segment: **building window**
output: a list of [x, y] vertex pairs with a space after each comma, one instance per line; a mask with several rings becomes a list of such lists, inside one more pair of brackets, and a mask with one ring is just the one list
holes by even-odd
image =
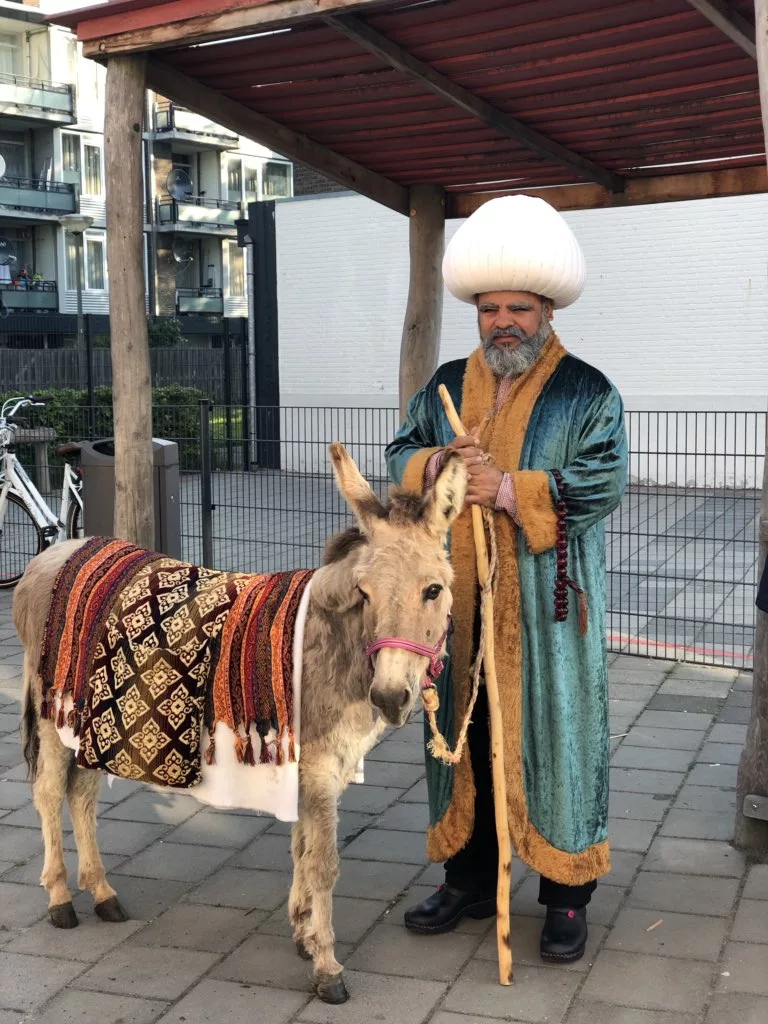
[[81, 145], [79, 136], [74, 135], [70, 133], [62, 133], [62, 150], [63, 172], [72, 172], [78, 175], [80, 174], [80, 154]]
[[291, 169], [289, 164], [270, 161], [265, 164], [264, 173], [263, 194], [265, 198], [281, 198], [290, 197], [292, 193], [291, 180]]
[[229, 278], [229, 296], [233, 298], [243, 297], [245, 294], [245, 279], [244, 250], [238, 246], [236, 242], [228, 241], [228, 248]]
[[227, 197], [229, 201], [239, 203], [242, 199], [242, 161], [238, 158], [233, 159], [231, 157], [227, 162]]
[[103, 194], [101, 167], [101, 150], [98, 146], [83, 144], [83, 153], [84, 172], [83, 177], [83, 191], [85, 195], [94, 196], [99, 196]]
[[[104, 291], [106, 287], [106, 264], [105, 241], [104, 235], [84, 236], [84, 280], [83, 285], [85, 291]], [[73, 291], [77, 290], [77, 255], [76, 240], [74, 236], [68, 233], [66, 239], [67, 286], [69, 290]]]
[[0, 133], [0, 154], [5, 162], [5, 178], [22, 178], [27, 176], [26, 139], [24, 132], [7, 131]]
[[244, 190], [243, 198], [246, 203], [258, 201], [259, 195], [258, 166], [253, 164], [244, 164], [243, 168]]
[[10, 76], [18, 76], [21, 72], [21, 37], [12, 34], [4, 33], [0, 33], [0, 74]]

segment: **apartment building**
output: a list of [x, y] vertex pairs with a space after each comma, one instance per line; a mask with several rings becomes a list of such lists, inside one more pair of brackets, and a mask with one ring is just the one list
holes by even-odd
[[[0, 0], [0, 311], [1, 315], [74, 313], [77, 308], [76, 244], [61, 224], [61, 216], [78, 212], [93, 219], [83, 239], [83, 311], [106, 314], [109, 308], [103, 139], [105, 70], [82, 57], [74, 37], [66, 29], [47, 25], [35, 3]], [[237, 247], [235, 223], [249, 201], [292, 195], [292, 165], [277, 155], [149, 92], [145, 120], [145, 258], [148, 312], [159, 316], [246, 316], [244, 252]], [[3, 330], [13, 329], [6, 319]]]

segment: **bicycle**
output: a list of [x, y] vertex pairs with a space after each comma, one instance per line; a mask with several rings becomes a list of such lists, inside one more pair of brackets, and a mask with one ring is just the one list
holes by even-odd
[[60, 512], [55, 515], [19, 461], [14, 449], [15, 433], [25, 423], [16, 416], [19, 410], [30, 407], [40, 407], [46, 404], [44, 395], [8, 398], [0, 410], [0, 590], [12, 587], [22, 576], [30, 560], [44, 548], [65, 539], [81, 537], [83, 532], [82, 476], [72, 462], [81, 450], [75, 442], [56, 446], [56, 453], [65, 459]]

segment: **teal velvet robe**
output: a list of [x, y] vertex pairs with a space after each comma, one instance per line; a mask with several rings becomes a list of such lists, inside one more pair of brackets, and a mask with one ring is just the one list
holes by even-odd
[[[603, 374], [564, 351], [554, 337], [555, 353], [533, 388], [516, 465], [503, 464], [505, 438], [496, 440], [498, 469], [512, 473], [523, 528], [515, 528], [506, 513], [494, 513], [501, 550], [508, 536], [514, 562], [500, 562], [500, 586], [504, 582], [505, 565], [516, 562], [517, 580], [505, 582], [513, 589], [496, 593], [517, 609], [507, 631], [513, 637], [497, 636], [497, 665], [505, 724], [506, 767], [512, 840], [520, 857], [535, 869], [564, 884], [580, 884], [610, 869], [606, 838], [608, 803], [608, 699], [605, 648], [605, 560], [603, 519], [619, 504], [626, 483], [627, 455], [622, 400]], [[437, 392], [438, 384], [445, 384], [469, 431], [478, 423], [466, 418], [480, 407], [466, 392], [491, 375], [479, 349], [471, 359], [446, 363], [408, 405], [406, 419], [385, 452], [391, 480], [415, 488], [431, 449], [447, 445], [453, 436]], [[431, 823], [428, 851], [432, 860], [444, 860], [467, 842], [474, 814], [466, 792], [457, 796], [457, 771], [426, 754]], [[566, 622], [555, 623], [553, 593], [556, 575], [554, 503], [558, 492], [551, 470], [560, 470], [567, 509], [568, 575], [586, 592], [589, 624], [585, 636], [580, 634], [576, 596], [569, 590], [569, 616]], [[456, 707], [449, 664], [439, 682], [441, 730], [449, 741], [465, 706], [467, 683]], [[506, 404], [523, 401], [512, 393], [502, 408], [511, 424], [516, 412]], [[460, 572], [452, 542], [455, 605]], [[515, 744], [519, 744], [519, 778], [515, 778], [514, 756]], [[505, 670], [504, 641], [511, 645]], [[507, 707], [519, 703], [507, 722]], [[518, 728], [519, 740], [506, 734]], [[456, 623], [467, 632], [472, 624]]]

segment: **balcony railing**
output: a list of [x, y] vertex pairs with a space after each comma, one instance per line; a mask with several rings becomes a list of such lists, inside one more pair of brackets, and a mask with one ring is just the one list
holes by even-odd
[[32, 211], [55, 214], [75, 212], [75, 190], [73, 184], [30, 178], [22, 178], [7, 175], [0, 179], [0, 206], [10, 207], [27, 212]]
[[225, 228], [233, 230], [240, 215], [240, 203], [223, 200], [217, 200], [199, 196], [190, 196], [182, 200], [166, 199], [158, 199], [158, 224], [163, 225], [185, 225], [191, 227]]
[[74, 105], [72, 89], [70, 85], [47, 82], [22, 76], [0, 73], [0, 103], [3, 107], [3, 116], [16, 116], [63, 123], [72, 123], [74, 119]]
[[177, 289], [176, 296], [177, 314], [194, 314], [223, 315], [223, 294], [222, 289], [205, 287], [194, 289]]
[[155, 109], [154, 118], [154, 126], [157, 134], [178, 134], [197, 138], [202, 142], [225, 148], [231, 148], [238, 140], [238, 135], [200, 115], [172, 104], [165, 108]]
[[0, 294], [6, 308], [13, 312], [29, 312], [40, 310], [58, 311], [58, 290], [56, 281], [39, 281], [26, 284], [15, 284], [7, 282], [0, 282]]

